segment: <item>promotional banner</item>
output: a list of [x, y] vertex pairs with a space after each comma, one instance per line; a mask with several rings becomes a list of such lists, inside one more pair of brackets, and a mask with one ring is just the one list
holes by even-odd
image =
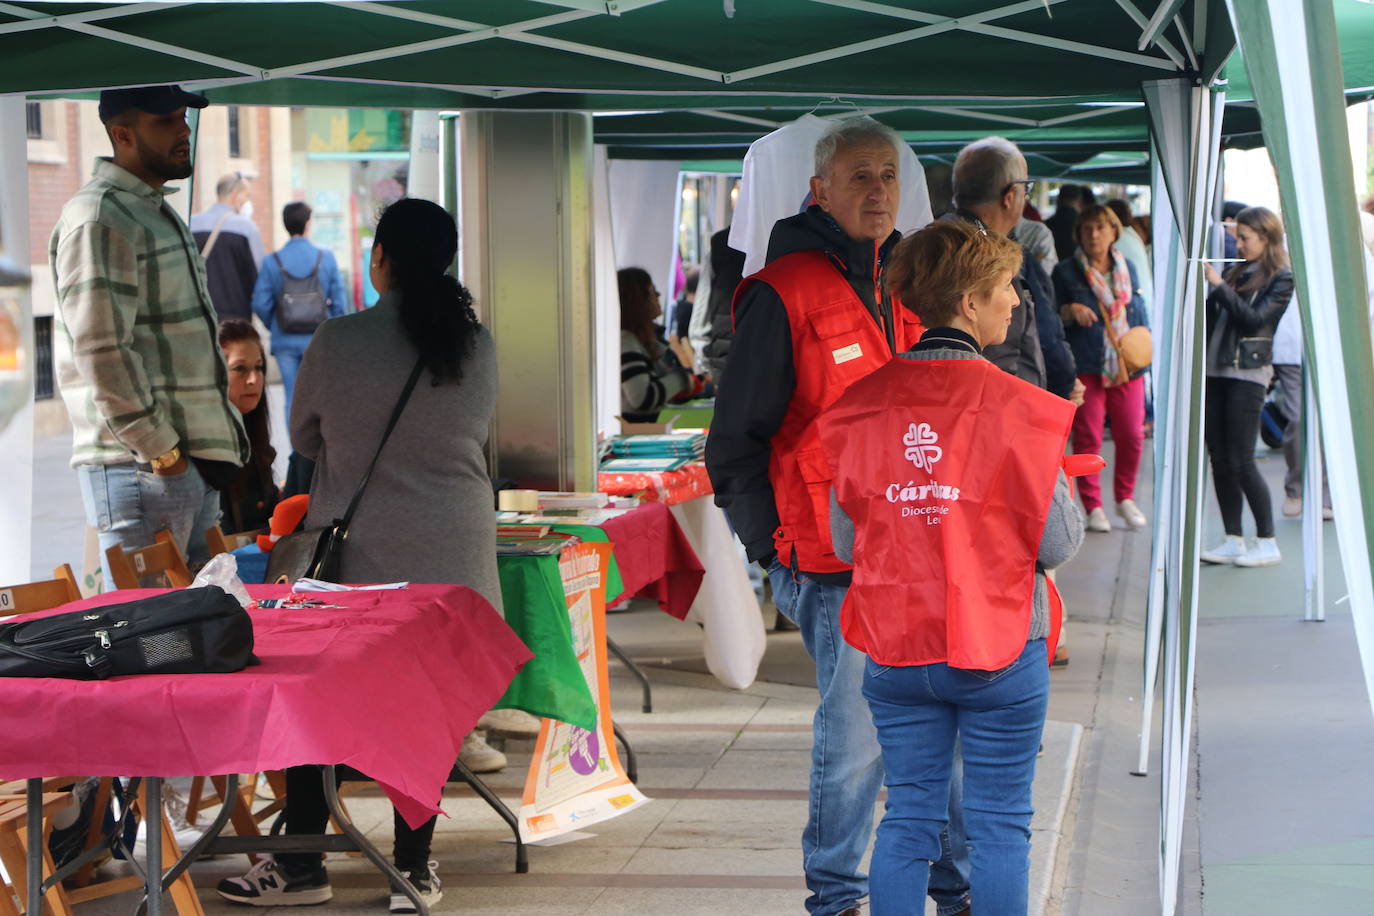
[[605, 598], [611, 548], [609, 543], [582, 543], [566, 548], [558, 558], [577, 659], [597, 707], [595, 727], [590, 731], [558, 720], [543, 719], [521, 801], [520, 830], [524, 842], [546, 840], [614, 817], [649, 801], [628, 779], [617, 755], [613, 731], [606, 655]]

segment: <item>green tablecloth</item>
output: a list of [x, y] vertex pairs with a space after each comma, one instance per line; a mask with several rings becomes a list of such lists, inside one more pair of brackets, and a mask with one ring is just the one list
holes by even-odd
[[497, 559], [506, 621], [534, 654], [513, 681], [495, 708], [518, 708], [540, 717], [558, 719], [589, 730], [595, 727], [596, 707], [574, 652], [571, 629], [557, 555], [542, 556], [502, 556]]
[[[535, 655], [518, 674], [495, 708], [519, 708], [537, 716], [560, 720], [588, 730], [595, 729], [596, 707], [573, 649], [573, 639], [557, 555], [538, 556], [498, 556], [498, 569], [506, 621]], [[592, 525], [554, 525], [556, 531], [576, 536], [587, 542], [608, 542], [605, 531]], [[607, 602], [612, 601], [624, 590], [617, 563], [612, 555], [607, 580]]]

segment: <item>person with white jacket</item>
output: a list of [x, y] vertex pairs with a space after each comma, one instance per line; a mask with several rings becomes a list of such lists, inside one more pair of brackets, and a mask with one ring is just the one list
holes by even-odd
[[[1286, 466], [1284, 485], [1286, 494], [1281, 513], [1286, 518], [1301, 517], [1303, 508], [1304, 443], [1302, 366], [1304, 354], [1303, 334], [1301, 322], [1302, 306], [1295, 294], [1292, 304], [1279, 323], [1274, 339], [1273, 360], [1276, 380], [1279, 386], [1278, 408], [1287, 421], [1284, 431], [1282, 443]], [[1374, 257], [1365, 249], [1365, 270], [1372, 326], [1374, 324]], [[1333, 517], [1332, 501], [1323, 459], [1322, 508], [1323, 518], [1329, 520]]]

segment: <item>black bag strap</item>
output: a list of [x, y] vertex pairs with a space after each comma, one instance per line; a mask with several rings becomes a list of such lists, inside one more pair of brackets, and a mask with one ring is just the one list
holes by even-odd
[[382, 451], [405, 407], [423, 369], [423, 359], [421, 356], [417, 361], [394, 408], [374, 456], [357, 489], [343, 517], [336, 524], [346, 531], [353, 516], [360, 503], [361, 499]]
[[311, 272], [304, 277], [296, 277], [287, 272], [277, 252], [272, 253], [272, 257], [276, 263], [281, 274], [285, 277], [290, 277], [293, 279], [305, 280], [314, 278], [318, 273], [322, 263], [324, 251], [322, 249], [317, 256], [317, 259]]

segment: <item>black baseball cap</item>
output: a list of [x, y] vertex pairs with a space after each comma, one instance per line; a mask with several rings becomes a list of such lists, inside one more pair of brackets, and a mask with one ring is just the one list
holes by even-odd
[[209, 103], [205, 96], [185, 91], [179, 85], [163, 85], [120, 89], [104, 90], [100, 93], [99, 116], [103, 124], [130, 108], [156, 115], [165, 115], [182, 108], [204, 109]]

